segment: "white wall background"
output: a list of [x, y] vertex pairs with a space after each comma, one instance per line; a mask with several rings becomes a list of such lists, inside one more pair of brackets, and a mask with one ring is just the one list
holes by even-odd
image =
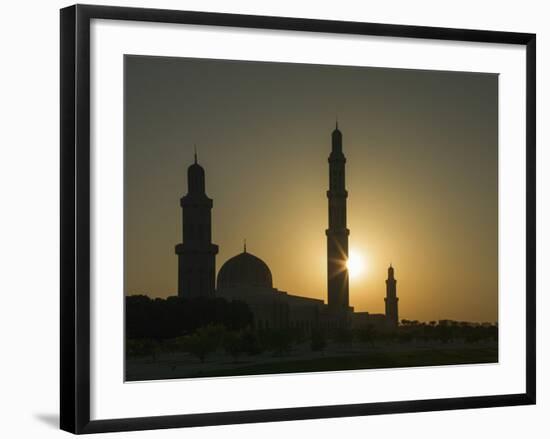
[[[58, 430], [58, 325], [59, 247], [58, 218], [59, 206], [58, 119], [59, 31], [58, 9], [70, 2], [33, 0], [3, 4], [0, 28], [1, 35], [0, 102], [1, 115], [0, 134], [0, 289], [3, 299], [0, 311], [0, 429], [2, 437], [60, 437], [67, 434]], [[264, 424], [112, 434], [108, 437], [159, 437], [216, 438], [220, 436], [246, 438], [260, 437], [267, 438], [314, 436], [318, 438], [347, 437], [470, 438], [490, 437], [507, 438], [523, 437], [542, 438], [550, 436], [550, 424], [544, 415], [550, 413], [550, 381], [543, 371], [549, 364], [548, 339], [550, 335], [550, 326], [542, 317], [550, 311], [550, 302], [543, 297], [550, 287], [550, 281], [543, 275], [550, 264], [550, 214], [550, 154], [547, 147], [549, 129], [544, 122], [549, 120], [550, 88], [546, 79], [550, 77], [550, 15], [544, 1], [463, 0], [451, 3], [438, 0], [336, 1], [274, 0], [267, 2], [248, 0], [221, 0], [93, 1], [89, 3], [271, 15], [528, 32], [538, 33], [538, 267], [538, 350], [538, 406], [415, 414], [393, 415]]]

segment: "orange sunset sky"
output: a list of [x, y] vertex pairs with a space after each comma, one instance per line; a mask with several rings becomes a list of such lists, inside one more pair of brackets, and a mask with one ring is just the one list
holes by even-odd
[[400, 318], [425, 320], [449, 319], [493, 322], [498, 320], [498, 75], [480, 73], [444, 72], [274, 63], [125, 56], [125, 293], [165, 297], [177, 293], [177, 259], [173, 247], [181, 241], [181, 211], [178, 199], [187, 192], [186, 171], [193, 159], [193, 145], [197, 144], [199, 161], [206, 171], [206, 192], [213, 201], [213, 242], [221, 248], [216, 259], [217, 270], [229, 258], [242, 251], [244, 237], [249, 251], [264, 260], [272, 271], [274, 287], [293, 294], [326, 299], [326, 247], [328, 168], [331, 132], [338, 117], [347, 162], [346, 173], [349, 244], [358, 265], [350, 278], [350, 304], [356, 311], [383, 312], [387, 268], [391, 261], [396, 271]]

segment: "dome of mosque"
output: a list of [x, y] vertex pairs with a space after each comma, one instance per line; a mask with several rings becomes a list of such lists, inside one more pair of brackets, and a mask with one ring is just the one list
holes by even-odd
[[270, 269], [264, 261], [248, 252], [244, 251], [226, 261], [219, 271], [217, 278], [217, 289], [236, 287], [249, 287], [272, 288], [272, 275]]

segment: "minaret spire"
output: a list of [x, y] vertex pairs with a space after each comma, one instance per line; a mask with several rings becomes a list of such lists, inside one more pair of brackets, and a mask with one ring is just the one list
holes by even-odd
[[243, 252], [245, 253], [247, 252], [246, 239], [247, 238], [244, 238], [243, 243]]
[[341, 311], [349, 311], [349, 285], [348, 270], [346, 264], [348, 257], [348, 244], [349, 230], [347, 226], [347, 218], [346, 206], [348, 194], [345, 185], [345, 169], [346, 159], [342, 149], [342, 134], [338, 128], [338, 120], [336, 120], [336, 127], [332, 133], [332, 143], [331, 152], [328, 159], [329, 165], [329, 188], [327, 192], [328, 204], [328, 227], [326, 231], [327, 241], [327, 278], [328, 304], [331, 309]]
[[194, 163], [196, 164], [198, 163], [197, 154], [197, 148], [195, 143], [194, 148]]
[[212, 227], [211, 214], [213, 202], [205, 193], [205, 171], [197, 162], [197, 155], [195, 146], [194, 164], [189, 165], [187, 172], [188, 180], [187, 194], [180, 199], [180, 204], [182, 211], [182, 242], [176, 245], [175, 250], [178, 257], [178, 296], [183, 297], [213, 297], [215, 292], [215, 258], [218, 251], [218, 246], [212, 243]]
[[386, 281], [385, 313], [386, 317], [386, 321], [389, 326], [394, 328], [398, 326], [398, 298], [396, 292], [396, 285], [397, 281], [394, 276], [394, 269], [391, 262], [388, 268], [388, 277]]

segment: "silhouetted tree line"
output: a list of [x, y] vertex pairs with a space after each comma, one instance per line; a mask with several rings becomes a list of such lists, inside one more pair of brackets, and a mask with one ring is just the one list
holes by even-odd
[[126, 296], [126, 335], [127, 339], [141, 338], [158, 339], [172, 338], [196, 332], [199, 328], [203, 328], [212, 325], [220, 325], [229, 330], [239, 330], [251, 326], [253, 322], [253, 314], [246, 303], [238, 301], [227, 301], [222, 298], [195, 298], [185, 299], [175, 296], [164, 299], [158, 298], [153, 299], [145, 295]]
[[[231, 330], [220, 324], [208, 324], [184, 335], [176, 337], [163, 339], [145, 338], [129, 338], [126, 343], [128, 356], [147, 356], [155, 359], [159, 353], [176, 353], [187, 352], [204, 362], [210, 354], [218, 350], [225, 352], [236, 361], [243, 355], [253, 356], [267, 352], [277, 356], [285, 355], [289, 353], [293, 345], [308, 340], [304, 332], [293, 329], [268, 329], [256, 330], [250, 326], [244, 328]], [[320, 350], [315, 348], [311, 350]]]
[[237, 361], [243, 356], [252, 356], [267, 353], [277, 356], [284, 356], [291, 352], [294, 346], [307, 343], [311, 351], [323, 353], [330, 343], [345, 349], [353, 348], [356, 343], [360, 343], [363, 347], [381, 346], [390, 343], [406, 343], [431, 341], [445, 343], [456, 341], [462, 341], [466, 343], [474, 343], [487, 340], [497, 341], [498, 329], [496, 325], [474, 326], [412, 322], [399, 326], [395, 331], [379, 330], [373, 326], [352, 329], [342, 328], [330, 331], [321, 329], [315, 329], [309, 332], [297, 328], [277, 329], [256, 329], [251, 325], [239, 328], [229, 329], [223, 324], [210, 323], [176, 337], [168, 338], [132, 338], [127, 341], [127, 353], [131, 356], [146, 356], [154, 358], [161, 353], [171, 354], [185, 352], [194, 356], [202, 362], [206, 361], [210, 355], [217, 351], [223, 352]]
[[126, 297], [127, 354], [131, 356], [146, 356], [154, 358], [161, 353], [171, 354], [187, 352], [203, 362], [216, 351], [223, 352], [237, 362], [240, 357], [269, 353], [275, 356], [284, 356], [291, 352], [295, 345], [308, 346], [311, 351], [323, 353], [329, 344], [348, 349], [359, 343], [362, 349], [394, 343], [431, 342], [447, 343], [456, 341], [470, 343], [485, 341], [498, 341], [498, 327], [492, 323], [476, 324], [446, 320], [426, 322], [404, 319], [396, 329], [378, 328], [372, 325], [360, 328], [341, 328], [329, 330], [319, 328], [308, 331], [301, 328], [269, 329], [254, 328], [252, 312], [244, 302], [233, 301], [229, 302], [221, 298], [210, 298], [182, 299], [178, 297], [170, 297], [166, 299], [153, 299], [142, 295]]
[[496, 342], [498, 338], [498, 328], [496, 324], [487, 323], [477, 324], [466, 322], [441, 321], [424, 322], [404, 320], [399, 327], [391, 329], [370, 325], [358, 328], [341, 328], [329, 331], [317, 331], [311, 334], [312, 349], [315, 345], [319, 348], [312, 350], [323, 350], [328, 341], [343, 347], [351, 347], [356, 343], [381, 346], [391, 343], [434, 342], [446, 343], [453, 342], [475, 343], [480, 342]]
[[443, 343], [447, 343], [452, 341], [461, 340], [467, 343], [474, 343], [487, 340], [498, 341], [498, 326], [487, 322], [480, 324], [474, 324], [469, 322], [459, 321], [445, 320], [425, 322], [421, 322], [414, 320], [408, 320], [404, 319], [398, 329], [394, 334], [398, 341], [403, 342], [408, 342], [413, 340], [424, 341], [439, 341]]

